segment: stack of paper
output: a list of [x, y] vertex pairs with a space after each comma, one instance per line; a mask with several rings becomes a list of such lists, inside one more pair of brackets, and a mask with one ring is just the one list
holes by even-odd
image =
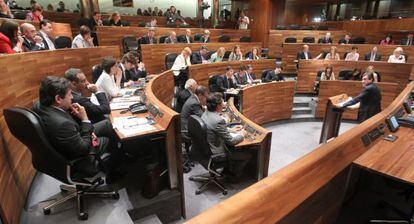
[[113, 119], [113, 128], [116, 129], [122, 134], [126, 136], [136, 135], [137, 134], [148, 131], [155, 130], [154, 126], [148, 124], [148, 120], [145, 118], [138, 118], [133, 116], [129, 116], [127, 117], [118, 117]]

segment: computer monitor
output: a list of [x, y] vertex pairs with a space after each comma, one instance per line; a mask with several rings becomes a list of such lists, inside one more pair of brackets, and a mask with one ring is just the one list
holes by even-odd
[[394, 132], [398, 130], [399, 126], [400, 126], [396, 117], [394, 116], [396, 115], [392, 115], [392, 116], [386, 119], [386, 122], [388, 127], [391, 132]]
[[403, 104], [404, 108], [408, 114], [411, 114], [412, 112], [412, 104], [411, 99], [406, 99], [408, 100], [405, 100]]

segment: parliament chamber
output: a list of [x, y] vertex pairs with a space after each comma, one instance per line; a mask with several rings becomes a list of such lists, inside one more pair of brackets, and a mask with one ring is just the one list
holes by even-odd
[[239, 0], [115, 1], [103, 0], [53, 1], [0, 0], [0, 123], [2, 140], [0, 146], [0, 224], [31, 223], [249, 223], [414, 223], [414, 188], [412, 143], [414, 84], [414, 0], [257, 0]]

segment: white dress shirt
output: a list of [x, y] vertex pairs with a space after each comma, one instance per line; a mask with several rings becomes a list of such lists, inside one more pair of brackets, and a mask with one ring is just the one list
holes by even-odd
[[173, 71], [174, 75], [174, 76], [178, 76], [180, 74], [180, 70], [187, 67], [191, 65], [190, 58], [191, 57], [187, 57], [187, 59], [184, 58], [183, 54], [180, 54], [175, 60], [173, 65], [171, 69]]
[[117, 97], [119, 95], [120, 91], [120, 87], [117, 86], [115, 82], [115, 79], [113, 75], [110, 75], [104, 71], [102, 73], [96, 82], [96, 85], [98, 89], [98, 91], [102, 91], [106, 93], [105, 94], [109, 102], [113, 97]]
[[82, 34], [78, 34], [73, 40], [72, 44], [72, 48], [84, 48], [93, 47], [93, 44], [92, 46], [80, 35]]
[[345, 59], [345, 61], [358, 61], [359, 57], [359, 53], [355, 53], [351, 52], [352, 53], [348, 53]]
[[404, 55], [400, 55], [398, 58], [394, 55], [391, 55], [388, 60], [389, 63], [403, 63], [407, 62], [405, 61], [405, 57]]
[[41, 30], [39, 32], [41, 33], [43, 38], [47, 44], [50, 51], [51, 50], [56, 50], [55, 45], [51, 40], [47, 34]]

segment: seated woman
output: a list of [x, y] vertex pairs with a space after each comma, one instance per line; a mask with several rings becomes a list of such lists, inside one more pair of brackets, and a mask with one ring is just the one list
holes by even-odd
[[256, 60], [260, 59], [259, 53], [259, 49], [256, 47], [254, 47], [250, 53], [249, 51], [248, 58], [247, 56], [246, 60]]
[[325, 60], [340, 60], [339, 54], [337, 52], [337, 48], [335, 46], [331, 46], [330, 51], [325, 57]]
[[[374, 81], [375, 83], [380, 82], [380, 78], [379, 74], [375, 72], [374, 68], [375, 67], [371, 65], [369, 66], [368, 66], [363, 76], [360, 77], [362, 77], [366, 74], [371, 73], [374, 79]], [[361, 80], [360, 78], [359, 80]]]
[[23, 51], [23, 39], [19, 34], [19, 26], [18, 24], [11, 20], [5, 20], [0, 26], [0, 54], [8, 54], [19, 53]]
[[3, 1], [1, 2], [0, 3], [0, 18], [13, 18], [13, 14], [12, 14], [10, 9], [7, 4]]
[[218, 62], [222, 62], [223, 60], [224, 55], [225, 53], [225, 49], [224, 47], [220, 47], [216, 52], [212, 54], [210, 60], [208, 60], [212, 63]]
[[239, 45], [236, 45], [233, 49], [233, 50], [230, 55], [229, 57], [229, 61], [239, 61], [243, 60], [243, 55], [241, 51], [241, 49]]
[[392, 36], [393, 35], [389, 34], [385, 37], [386, 38], [380, 41], [380, 45], [394, 45], [394, 39], [393, 41]]
[[358, 48], [357, 46], [353, 46], [352, 49], [352, 51], [346, 55], [345, 61], [358, 61], [359, 57]]
[[37, 3], [35, 3], [32, 7], [31, 13], [30, 11], [26, 16], [26, 20], [35, 22], [39, 22], [43, 20], [43, 16], [42, 14], [43, 10], [41, 5]]
[[388, 60], [389, 63], [404, 63], [406, 62], [405, 57], [403, 54], [403, 49], [400, 47], [398, 47], [394, 50], [393, 55], [390, 56]]
[[122, 26], [121, 17], [119, 13], [117, 12], [115, 12], [110, 16], [109, 21], [109, 25], [112, 26]]
[[121, 96], [120, 91], [121, 87], [122, 73], [121, 69], [118, 66], [116, 60], [112, 57], [105, 57], [102, 62], [102, 67], [103, 71], [96, 82], [95, 86], [96, 85], [98, 89], [98, 91], [102, 91], [105, 92], [106, 98], [107, 96], [108, 101], [115, 97]]
[[328, 65], [325, 69], [321, 74], [321, 75], [320, 79], [315, 81], [314, 87], [314, 91], [317, 92], [319, 91], [320, 83], [320, 81], [327, 80], [336, 80], [333, 70], [333, 69], [332, 65]]

